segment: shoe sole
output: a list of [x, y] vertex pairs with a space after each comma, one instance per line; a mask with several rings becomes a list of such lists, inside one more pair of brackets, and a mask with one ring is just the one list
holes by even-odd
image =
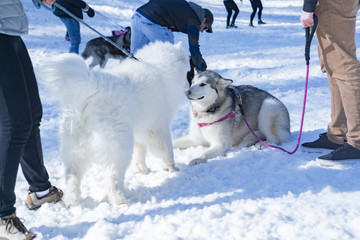
[[316, 159], [316, 164], [318, 164], [324, 166], [335, 166], [344, 165], [355, 164], [360, 162], [360, 159], [354, 159], [336, 160], [328, 160], [317, 158]]
[[326, 154], [331, 152], [335, 150], [336, 149], [322, 148], [313, 148], [301, 146], [301, 150], [304, 152], [311, 153], [322, 153]]

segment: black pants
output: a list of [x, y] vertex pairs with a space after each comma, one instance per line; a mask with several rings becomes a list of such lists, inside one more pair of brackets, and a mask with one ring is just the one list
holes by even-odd
[[42, 107], [39, 95], [38, 88], [31, 61], [25, 45], [20, 37], [0, 34], [0, 217], [6, 216], [15, 212], [15, 206], [16, 197], [14, 192], [19, 164], [28, 183], [31, 191], [42, 191], [51, 187], [48, 175], [43, 162], [42, 150], [39, 127], [42, 115]]
[[259, 9], [258, 14], [258, 19], [261, 20], [262, 11], [263, 9], [263, 4], [262, 6], [261, 0], [250, 0], [250, 1], [253, 11], [251, 14], [250, 18], [250, 22], [252, 23], [254, 18], [257, 11], [257, 9]]
[[226, 9], [228, 13], [227, 18], [227, 28], [229, 25], [232, 13], [233, 10], [234, 12], [234, 14], [232, 20], [231, 25], [234, 25], [235, 23], [235, 21], [239, 12], [239, 9], [234, 1], [224, 1], [224, 4]]

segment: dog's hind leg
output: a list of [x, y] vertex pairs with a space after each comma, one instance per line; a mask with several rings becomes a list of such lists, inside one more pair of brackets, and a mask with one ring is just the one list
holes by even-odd
[[66, 190], [62, 199], [65, 205], [69, 207], [73, 205], [78, 203], [80, 199], [81, 193], [80, 189], [82, 177], [88, 166], [86, 156], [81, 156], [80, 152], [81, 150], [76, 152], [73, 150], [76, 149], [78, 145], [74, 142], [68, 139], [63, 139], [62, 146], [61, 154], [65, 165], [66, 171]]
[[137, 169], [137, 171], [144, 174], [148, 174], [150, 173], [150, 169], [147, 166], [145, 161], [146, 153], [146, 145], [142, 143], [136, 142], [134, 147], [133, 158], [135, 162]]
[[165, 170], [170, 172], [174, 172], [178, 170], [175, 166], [173, 150], [173, 148], [171, 140], [170, 130], [164, 129], [160, 130], [153, 130], [149, 132], [149, 136], [148, 143], [150, 148], [154, 154], [155, 154], [162, 159], [165, 165]]
[[107, 176], [107, 184], [109, 187], [108, 196], [111, 203], [117, 205], [126, 203], [130, 202], [126, 198], [123, 192], [124, 188], [125, 173], [131, 161], [134, 143], [132, 131], [130, 127], [126, 127], [121, 130], [121, 132], [110, 133], [106, 132], [104, 134], [106, 141], [106, 147], [104, 153], [106, 156], [107, 164], [109, 164], [109, 173]]
[[280, 102], [276, 100], [272, 99], [266, 99], [263, 103], [259, 112], [258, 120], [259, 122], [259, 130], [265, 135], [267, 142], [272, 143], [276, 143], [274, 144], [280, 145], [290, 139], [290, 123], [289, 116], [287, 110], [284, 105]]

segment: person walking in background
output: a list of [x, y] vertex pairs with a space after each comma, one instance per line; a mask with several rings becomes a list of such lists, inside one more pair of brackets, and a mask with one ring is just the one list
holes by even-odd
[[[37, 235], [28, 231], [16, 214], [15, 201], [16, 203], [15, 187], [19, 165], [20, 164], [25, 178], [29, 185], [29, 190], [26, 201], [27, 206], [31, 209], [39, 208], [44, 202], [57, 202], [62, 198], [63, 192], [50, 184], [47, 171], [44, 165], [42, 151], [39, 127], [42, 115], [42, 106], [39, 95], [37, 83], [34, 73], [33, 67], [26, 47], [20, 36], [28, 33], [28, 21], [20, 0], [2, 0], [0, 3], [0, 9], [7, 9], [0, 12], [0, 133], [0, 239], [33, 239]], [[42, 0], [45, 4], [50, 5], [55, 1], [53, 0]]]
[[327, 133], [320, 134], [320, 138], [313, 142], [302, 143], [302, 149], [306, 151], [315, 152], [320, 152], [325, 151], [331, 153], [317, 157], [316, 162], [325, 165], [331, 165], [360, 160], [360, 63], [357, 58], [356, 53], [355, 37], [356, 25], [356, 17], [359, 7], [359, 0], [336, 1], [318, 0], [304, 0], [303, 9], [300, 19], [302, 27], [306, 28], [314, 25], [314, 13], [318, 18], [318, 24], [316, 32], [321, 70], [327, 73], [331, 94], [331, 120], [327, 128]]
[[257, 11], [257, 9], [259, 9], [258, 14], [258, 24], [266, 24], [266, 23], [262, 21], [262, 14], [263, 6], [261, 0], [250, 0], [251, 5], [253, 10], [250, 16], [250, 21], [249, 25], [250, 27], [254, 27], [253, 22], [253, 20]]
[[[227, 16], [226, 28], [239, 28], [235, 25], [235, 21], [239, 13], [239, 9], [234, 1], [235, 0], [224, 0], [223, 2], [227, 11], [228, 15]], [[231, 24], [230, 25], [230, 20], [232, 15], [232, 11], [234, 11], [234, 14], [232, 18]], [[240, 0], [241, 2], [243, 1], [241, 0]]]
[[[55, 15], [60, 18], [60, 19], [64, 24], [67, 30], [65, 38], [70, 40], [70, 44], [69, 53], [74, 53], [79, 54], [79, 46], [81, 42], [80, 25], [79, 21], [70, 16], [59, 8], [55, 7], [54, 14]], [[82, 11], [86, 12], [89, 17], [94, 17], [95, 13], [93, 9], [85, 2], [81, 0], [56, 0], [56, 2], [67, 10], [74, 15], [80, 19], [83, 19], [83, 15]]]
[[189, 49], [191, 56], [191, 60], [197, 70], [202, 71], [206, 70], [206, 64], [200, 52], [199, 39], [199, 32], [205, 31], [212, 34], [213, 15], [210, 10], [202, 8], [202, 7], [192, 2], [188, 2], [184, 0], [150, 0], [149, 2], [137, 9], [132, 17], [131, 28], [131, 52], [134, 53], [148, 43], [156, 41], [166, 41], [174, 43], [174, 36], [172, 32], [181, 32], [188, 35]]

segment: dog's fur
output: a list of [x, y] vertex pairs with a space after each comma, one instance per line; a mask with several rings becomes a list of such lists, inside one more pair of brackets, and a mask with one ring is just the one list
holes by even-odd
[[90, 70], [80, 56], [73, 54], [64, 54], [48, 61], [39, 74], [43, 84], [54, 91], [60, 100], [61, 120], [60, 125], [61, 155], [66, 167], [66, 176], [67, 186], [63, 200], [68, 207], [79, 202], [80, 194], [80, 183], [85, 172], [92, 162], [96, 162], [110, 170], [107, 174], [109, 188], [108, 197], [114, 205], [128, 202], [122, 191], [125, 172], [133, 156], [138, 171], [147, 174], [149, 170], [145, 162], [145, 157], [147, 148], [164, 161], [166, 171], [172, 172], [176, 171], [170, 132], [170, 126], [177, 110], [185, 101], [185, 92], [189, 86], [186, 78], [187, 66], [187, 57], [180, 43], [175, 45], [168, 43], [156, 42], [148, 45], [138, 51], [137, 56], [142, 60], [126, 59], [108, 73], [100, 70]]
[[[174, 141], [173, 144], [174, 148], [179, 148], [183, 149], [195, 146], [209, 146], [209, 148], [200, 156], [189, 163], [193, 165], [206, 162], [209, 159], [223, 154], [232, 147], [237, 146], [247, 147], [255, 144], [259, 141], [252, 134], [243, 119], [237, 99], [237, 93], [241, 94], [244, 113], [245, 117], [252, 129], [260, 139], [280, 145], [290, 138], [290, 123], [288, 111], [282, 102], [267, 92], [249, 85], [242, 85], [234, 87], [230, 87], [232, 80], [222, 78], [219, 74], [211, 71], [206, 71], [202, 72], [196, 72], [191, 85], [186, 94], [191, 104], [191, 118], [189, 135], [185, 136]], [[208, 126], [199, 127], [197, 123], [212, 123], [222, 118], [233, 110], [236, 112], [235, 116]], [[257, 147], [261, 148], [259, 142]]]
[[[86, 46], [82, 54], [82, 56], [85, 60], [90, 57], [92, 57], [92, 61], [89, 66], [92, 68], [98, 65], [102, 68], [105, 67], [109, 58], [124, 60], [127, 56], [126, 54], [111, 44], [101, 37], [98, 37], [87, 42]], [[131, 32], [131, 28], [126, 26], [127, 33], [120, 35], [115, 35], [107, 37], [112, 41], [130, 53]]]

